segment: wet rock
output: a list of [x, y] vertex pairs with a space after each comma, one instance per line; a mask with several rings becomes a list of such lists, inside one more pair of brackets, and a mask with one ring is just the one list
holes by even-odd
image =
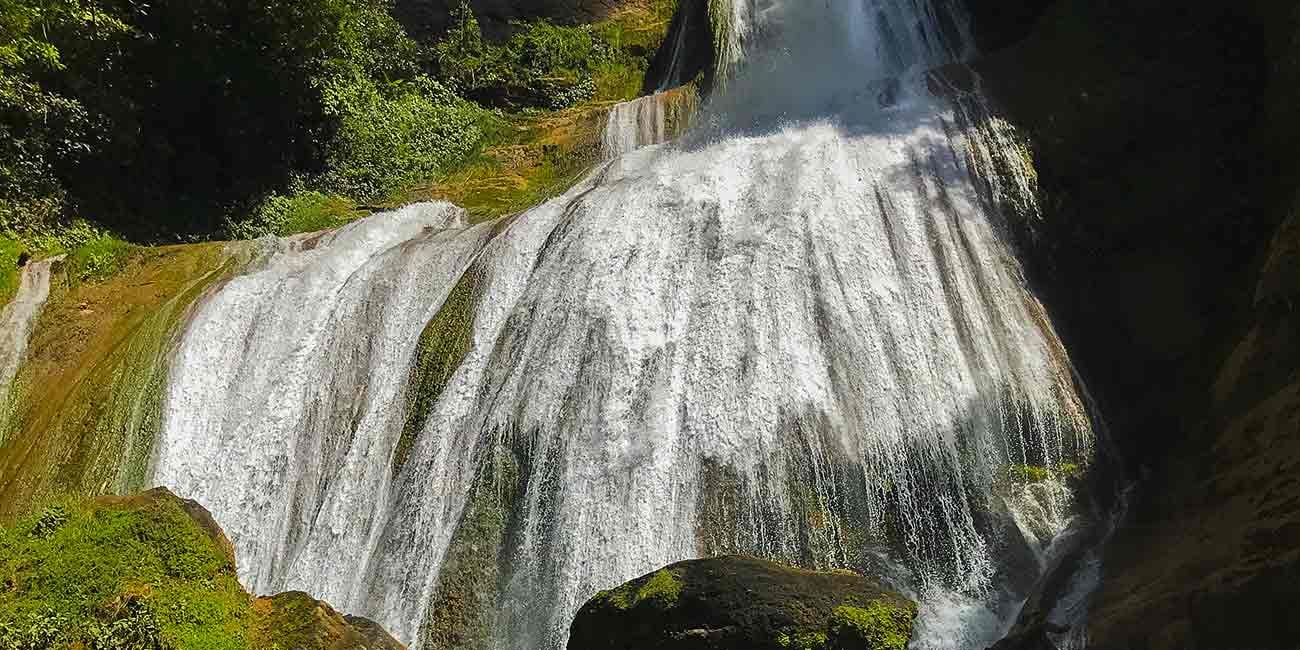
[[601, 648], [682, 650], [686, 649], [745, 650], [785, 649], [902, 650], [910, 639], [917, 605], [872, 579], [845, 571], [816, 573], [746, 556], [728, 556], [677, 563], [592, 597], [579, 612], [571, 627], [570, 650], [596, 650]]

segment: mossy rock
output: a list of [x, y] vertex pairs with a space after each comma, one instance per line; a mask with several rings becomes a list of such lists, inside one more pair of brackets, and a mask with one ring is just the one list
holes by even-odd
[[340, 614], [328, 604], [305, 593], [295, 591], [257, 599], [254, 606], [259, 615], [260, 623], [255, 647], [280, 650], [404, 650], [404, 646], [391, 637], [376, 623], [368, 619]]
[[328, 605], [298, 591], [255, 600], [237, 581], [234, 547], [208, 511], [198, 503], [176, 497], [163, 487], [132, 496], [68, 499], [45, 506], [0, 529], [0, 648], [127, 648], [147, 650], [202, 648], [206, 650], [404, 650], [403, 646], [371, 621], [340, 615]]
[[875, 580], [846, 571], [822, 572], [803, 570], [747, 556], [728, 556], [677, 563], [594, 596], [580, 610], [571, 627], [570, 650], [614, 648], [625, 650], [651, 649], [784, 650], [902, 650], [910, 639], [917, 609], [914, 603]]

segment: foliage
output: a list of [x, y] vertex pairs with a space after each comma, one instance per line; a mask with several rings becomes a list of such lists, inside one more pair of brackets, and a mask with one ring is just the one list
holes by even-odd
[[[427, 49], [415, 43], [392, 17], [386, 0], [304, 0], [297, 2], [252, 3], [224, 0], [149, 3], [129, 0], [0, 0], [0, 235], [23, 241], [42, 237], [47, 243], [28, 250], [50, 253], [82, 244], [49, 246], [49, 236], [84, 218], [125, 238], [151, 240], [290, 231], [342, 219], [341, 201], [364, 203], [394, 199], [416, 185], [465, 169], [503, 119], [482, 107], [532, 111], [634, 97], [673, 12], [674, 0], [632, 3], [595, 25], [561, 26], [542, 20], [513, 24], [505, 42], [486, 42], [467, 3], [456, 9], [450, 33]], [[329, 210], [319, 195], [336, 196]]]
[[122, 20], [92, 2], [80, 0], [47, 0], [38, 4], [27, 0], [0, 0], [0, 229], [11, 229], [26, 222], [44, 222], [63, 205], [63, 191], [54, 176], [55, 168], [73, 163], [90, 151], [97, 138], [94, 121], [79, 99], [49, 81], [50, 77], [71, 75], [69, 65], [81, 57], [99, 58], [110, 64], [112, 47], [130, 35], [131, 30]]
[[253, 218], [246, 221], [234, 223], [229, 226], [232, 236], [241, 239], [254, 239], [264, 236], [285, 236], [334, 228], [353, 220], [363, 214], [352, 201], [339, 196], [304, 190], [289, 196], [274, 194], [265, 199], [258, 208]]
[[[183, 511], [176, 500], [143, 496], [125, 504], [69, 501], [20, 520], [0, 532], [0, 570], [6, 578], [6, 588], [0, 592], [0, 648], [16, 649], [64, 647], [79, 643], [90, 649], [244, 648], [253, 614], [251, 603], [235, 578], [232, 563], [215, 541]], [[63, 520], [51, 527], [53, 519]]]
[[365, 201], [378, 199], [433, 176], [478, 148], [482, 135], [481, 122], [491, 118], [482, 109], [458, 97], [440, 83], [428, 77], [418, 76], [412, 80], [393, 82], [379, 86], [361, 82], [349, 88], [336, 138], [329, 150], [325, 185], [331, 189]]
[[[250, 3], [227, 0], [151, 3], [128, 0], [0, 0], [0, 230], [23, 230], [80, 212], [126, 235], [212, 233], [232, 214], [245, 214], [264, 197], [286, 190], [294, 177], [316, 175], [334, 169], [374, 168], [375, 155], [362, 145], [381, 146], [397, 141], [409, 151], [429, 147], [429, 131], [456, 132], [467, 124], [459, 112], [443, 110], [446, 93], [432, 94], [419, 77], [420, 50], [390, 15], [383, 0], [305, 0], [300, 2]], [[430, 172], [428, 160], [406, 156], [374, 174], [384, 181]], [[409, 118], [401, 127], [377, 133], [373, 125], [388, 110]], [[369, 158], [356, 162], [340, 159], [357, 150]], [[438, 122], [421, 130], [410, 125], [425, 119]], [[436, 158], [446, 158], [448, 149], [440, 146]]]
[[560, 109], [595, 97], [596, 84], [592, 76], [598, 65], [611, 60], [613, 53], [608, 43], [596, 36], [590, 27], [557, 26], [545, 20], [511, 24], [515, 33], [503, 44], [492, 44], [483, 39], [479, 25], [466, 1], [452, 15], [452, 26], [445, 38], [434, 47], [434, 57], [441, 78], [459, 93], [486, 105], [516, 109], [534, 107]]

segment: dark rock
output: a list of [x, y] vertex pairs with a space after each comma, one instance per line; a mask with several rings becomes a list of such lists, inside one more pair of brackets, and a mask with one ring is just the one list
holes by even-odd
[[571, 626], [570, 650], [700, 649], [735, 650], [821, 649], [902, 650], [910, 638], [916, 611], [915, 604], [871, 579], [849, 572], [814, 572], [743, 556], [729, 556], [677, 563], [608, 591], [599, 593], [584, 605]]
[[1021, 257], [1134, 474], [1143, 477], [1128, 519], [1110, 543], [1088, 630], [1092, 648], [1269, 650], [1296, 647], [1298, 619], [1282, 611], [1300, 595], [1300, 480], [1300, 324], [1295, 321], [1297, 188], [1300, 184], [1300, 38], [1300, 9], [1294, 2], [1188, 3], [1171, 0], [1034, 2], [1025, 7], [973, 0], [973, 23], [986, 55], [974, 64], [1007, 118], [1031, 137], [1042, 191], [1043, 219], [1020, 232]]

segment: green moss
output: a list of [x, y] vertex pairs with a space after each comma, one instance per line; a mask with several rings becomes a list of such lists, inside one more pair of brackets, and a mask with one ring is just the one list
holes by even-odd
[[1034, 483], [1046, 481], [1052, 479], [1052, 474], [1051, 470], [1045, 467], [1032, 465], [1012, 465], [1007, 468], [1007, 475], [1012, 481], [1022, 483]]
[[620, 610], [626, 610], [647, 602], [660, 609], [669, 609], [676, 604], [682, 590], [682, 581], [668, 569], [662, 569], [647, 577], [644, 582], [635, 581], [621, 586], [615, 589], [598, 592], [593, 599]]
[[266, 646], [271, 650], [303, 650], [316, 648], [324, 645], [320, 642], [322, 617], [318, 611], [323, 606], [320, 602], [303, 592], [286, 592], [269, 598], [259, 603], [260, 608], [265, 610], [259, 618], [260, 630], [256, 640], [259, 646]]
[[144, 488], [155, 437], [160, 427], [162, 396], [167, 376], [167, 357], [191, 304], [214, 282], [234, 267], [232, 262], [223, 263], [219, 244], [138, 250], [129, 269], [101, 282], [82, 283], [53, 297], [38, 319], [30, 350], [0, 415], [0, 515], [12, 515], [29, 504], [61, 494], [126, 493]]
[[637, 590], [634, 603], [651, 602], [662, 608], [669, 608], [676, 604], [682, 589], [682, 584], [673, 573], [665, 569], [661, 569], [655, 573]]
[[253, 618], [251, 602], [237, 581], [231, 561], [219, 544], [192, 520], [175, 499], [143, 497], [105, 502], [63, 501], [0, 530], [0, 571], [5, 577], [6, 588], [0, 591], [0, 647], [22, 642], [30, 630], [55, 621], [60, 631], [52, 637], [59, 645], [81, 642], [97, 648], [110, 639], [136, 641], [123, 647], [141, 648], [156, 647], [230, 649], [247, 647], [246, 631]]
[[1038, 483], [1056, 479], [1073, 480], [1080, 478], [1084, 472], [1084, 467], [1076, 463], [1063, 463], [1054, 467], [1015, 464], [1008, 466], [1005, 471], [1007, 480], [1013, 483], [1023, 484]]
[[486, 650], [495, 646], [495, 627], [506, 547], [506, 536], [521, 488], [518, 461], [504, 447], [497, 447], [493, 461], [476, 482], [471, 498], [448, 549], [434, 596], [429, 603], [425, 626], [421, 633], [424, 647], [433, 650]]
[[828, 638], [827, 633], [820, 631], [804, 631], [790, 630], [781, 632], [777, 637], [776, 642], [782, 648], [790, 650], [822, 650], [827, 647]]
[[438, 312], [421, 333], [410, 383], [412, 387], [406, 421], [394, 455], [394, 475], [398, 474], [409, 456], [411, 445], [453, 374], [472, 346], [472, 323], [478, 274], [475, 268], [470, 268], [461, 278], [444, 301]]
[[917, 613], [913, 605], [903, 605], [876, 600], [868, 603], [863, 607], [848, 604], [839, 606], [833, 610], [830, 624], [829, 637], [836, 647], [847, 648], [860, 648], [864, 650], [904, 650], [911, 637], [912, 627]]
[[501, 119], [488, 139], [488, 147], [430, 185], [410, 192], [399, 202], [429, 199], [444, 199], [464, 208], [476, 222], [520, 212], [564, 192], [585, 175], [600, 159], [599, 138], [608, 104], [585, 106], [555, 113], [511, 115]]

